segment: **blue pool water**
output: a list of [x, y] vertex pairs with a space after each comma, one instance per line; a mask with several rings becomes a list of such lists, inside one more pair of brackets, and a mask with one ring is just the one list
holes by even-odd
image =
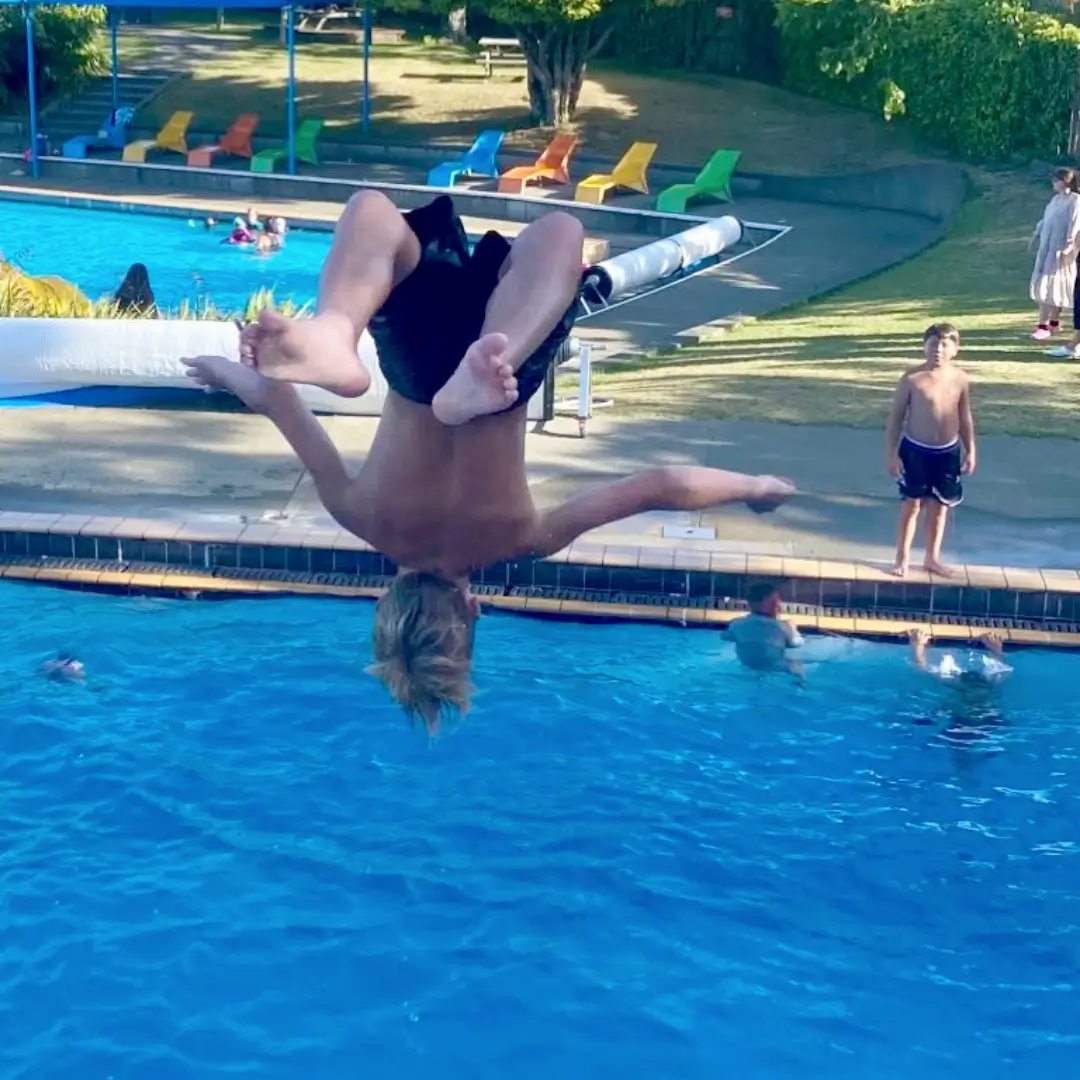
[[227, 221], [211, 231], [204, 230], [200, 220], [101, 210], [85, 210], [41, 204], [0, 200], [0, 254], [31, 275], [57, 275], [75, 284], [93, 299], [113, 295], [132, 262], [146, 264], [156, 299], [163, 308], [175, 308], [183, 302], [200, 303], [210, 301], [223, 311], [242, 309], [251, 294], [261, 288], [273, 289], [278, 301], [290, 298], [301, 304], [315, 299], [319, 272], [331, 242], [331, 234], [298, 230], [290, 233], [284, 250], [266, 257], [242, 248], [220, 244], [231, 229]]
[[[655, 628], [586, 626], [486, 617], [479, 635], [478, 708], [461, 730], [429, 747], [359, 670], [369, 651], [371, 607], [322, 600], [190, 604], [54, 592], [2, 584], [4, 717], [0, 788], [4, 935], [0, 944], [0, 1076], [22, 1080], [216, 1080], [220, 1078], [543, 1080], [681, 1080], [736, 1075], [747, 1080], [983, 1080], [1074, 1077], [1080, 1048], [1080, 745], [1073, 704], [1078, 658], [1025, 652], [999, 705], [1008, 724], [973, 748], [946, 745], [948, 691], [922, 683], [899, 648], [820, 642], [807, 691], [742, 674], [717, 634]], [[51, 684], [34, 671], [56, 649], [78, 650], [91, 672], [85, 686]]]

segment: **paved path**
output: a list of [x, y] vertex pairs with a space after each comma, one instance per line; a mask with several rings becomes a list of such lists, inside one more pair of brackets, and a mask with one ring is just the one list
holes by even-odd
[[[6, 410], [0, 436], [0, 509], [168, 518], [173, 521], [205, 515], [231, 521], [277, 515], [313, 527], [326, 521], [309, 480], [269, 422], [243, 413], [47, 408]], [[592, 422], [587, 439], [577, 438], [576, 422], [561, 418], [527, 439], [528, 468], [538, 502], [549, 505], [590, 484], [660, 463], [699, 463], [754, 472], [776, 472], [793, 476], [805, 495], [775, 515], [758, 518], [741, 509], [702, 514], [653, 513], [601, 530], [606, 542], [657, 540], [667, 524], [715, 527], [717, 540], [737, 551], [807, 557], [888, 560], [897, 504], [890, 480], [881, 471], [881, 435], [875, 431], [739, 423], [631, 420], [601, 416]], [[1080, 442], [988, 437], [982, 440], [980, 474], [968, 481], [969, 497], [947, 542], [947, 555], [959, 562], [1080, 568], [1080, 511], [1073, 479], [1080, 471]], [[323, 422], [351, 461], [363, 461], [377, 422], [368, 418], [328, 417]], [[671, 546], [693, 547], [693, 541], [680, 539]]]

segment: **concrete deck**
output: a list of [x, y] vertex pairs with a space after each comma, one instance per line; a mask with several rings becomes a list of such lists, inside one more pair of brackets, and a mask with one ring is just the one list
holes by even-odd
[[[693, 463], [792, 476], [804, 494], [774, 515], [758, 518], [739, 508], [699, 514], [654, 513], [598, 530], [590, 539], [611, 545], [665, 544], [685, 550], [886, 562], [891, 556], [897, 502], [891, 480], [883, 473], [880, 432], [743, 423], [635, 421], [601, 415], [591, 422], [587, 439], [579, 439], [575, 420], [559, 419], [527, 438], [527, 465], [538, 503], [548, 506], [589, 485], [661, 463]], [[6, 410], [0, 437], [0, 510], [148, 518], [174, 522], [198, 520], [231, 524], [269, 520], [317, 529], [332, 527], [307, 477], [283, 440], [265, 419], [245, 414], [44, 407]], [[968, 496], [946, 541], [946, 557], [961, 563], [1080, 569], [1080, 518], [1072, 481], [1080, 470], [1080, 442], [986, 437], [981, 442], [980, 473], [967, 481]], [[378, 422], [368, 418], [328, 417], [322, 421], [350, 461], [362, 463]], [[665, 525], [702, 525], [716, 529], [715, 540], [663, 539]]]

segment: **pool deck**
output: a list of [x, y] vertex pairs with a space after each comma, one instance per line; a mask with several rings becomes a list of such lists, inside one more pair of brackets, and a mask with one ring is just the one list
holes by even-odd
[[[784, 577], [808, 627], [866, 633], [871, 614], [895, 634], [905, 629], [897, 620], [939, 612], [956, 634], [967, 634], [980, 616], [997, 618], [1020, 641], [1047, 643], [1046, 619], [1057, 626], [1057, 643], [1080, 644], [1074, 624], [1080, 620], [1080, 527], [1070, 478], [1080, 469], [1080, 442], [984, 437], [981, 474], [973, 478], [945, 553], [957, 561], [958, 578], [947, 581], [914, 569], [904, 585], [882, 572], [889, 558], [897, 502], [881, 469], [879, 432], [759, 424], [630, 420], [600, 415], [582, 440], [573, 419], [557, 419], [527, 439], [527, 466], [538, 503], [549, 506], [586, 486], [653, 465], [692, 463], [794, 475], [804, 494], [771, 516], [757, 517], [738, 507], [693, 514], [656, 512], [593, 531], [543, 565], [530, 561], [484, 572], [477, 580], [500, 589], [495, 606], [550, 602], [560, 614], [580, 613], [571, 604], [645, 596], [674, 620], [705, 595], [738, 600], [745, 580], [757, 576]], [[103, 552], [85, 538], [109, 538], [106, 559], [142, 560], [152, 540], [156, 559], [176, 572], [165, 541], [202, 545], [197, 555], [181, 557], [186, 573], [213, 566], [219, 589], [237, 587], [229, 568], [353, 574], [365, 569], [330, 553], [371, 550], [339, 528], [319, 506], [310, 479], [266, 419], [245, 414], [42, 407], [6, 411], [0, 448], [0, 534], [16, 564], [6, 576], [38, 575], [33, 555], [97, 559]], [[362, 462], [377, 426], [374, 418], [323, 417], [326, 428], [351, 462]], [[368, 581], [322, 582], [331, 591], [367, 596], [390, 564], [374, 552]], [[695, 539], [664, 534], [687, 526], [715, 530], [715, 537]], [[122, 572], [153, 576], [162, 585], [162, 567]], [[275, 562], [267, 552], [280, 549], [299, 553]], [[101, 564], [88, 570], [100, 584]], [[56, 573], [84, 573], [69, 566]]]

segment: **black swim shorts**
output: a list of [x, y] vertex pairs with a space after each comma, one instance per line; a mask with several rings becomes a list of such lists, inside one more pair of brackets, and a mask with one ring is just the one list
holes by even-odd
[[938, 448], [925, 446], [912, 440], [905, 436], [900, 443], [899, 454], [902, 466], [899, 488], [901, 498], [913, 500], [932, 498], [948, 508], [959, 505], [964, 500], [961, 479], [962, 452], [959, 440], [950, 446]]
[[[421, 260], [412, 273], [398, 285], [368, 327], [377, 348], [380, 368], [392, 391], [412, 401], [428, 405], [452, 375], [470, 345], [480, 337], [488, 302], [499, 280], [500, 273], [512, 245], [496, 231], [485, 234], [470, 253], [468, 239], [449, 196], [438, 196], [432, 203], [406, 213], [404, 217], [420, 242]], [[517, 370], [519, 397], [512, 409], [524, 406], [543, 383], [550, 364], [573, 327], [578, 305], [576, 300], [540, 346]]]

